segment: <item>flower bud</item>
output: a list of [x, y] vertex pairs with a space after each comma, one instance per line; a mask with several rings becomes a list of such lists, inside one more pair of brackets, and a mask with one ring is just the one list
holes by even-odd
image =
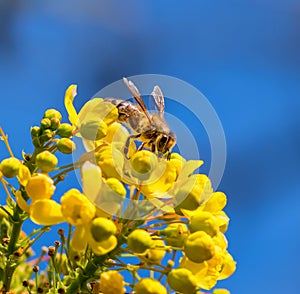
[[101, 293], [106, 294], [122, 294], [125, 292], [123, 276], [117, 271], [112, 270], [102, 273], [100, 276], [100, 289]]
[[55, 135], [55, 134], [52, 130], [48, 129], [45, 129], [40, 137], [39, 136], [41, 144], [43, 144], [52, 139]]
[[73, 126], [67, 123], [62, 123], [64, 124], [61, 124], [58, 128], [56, 132], [57, 135], [63, 138], [70, 138], [72, 136], [75, 129]]
[[58, 162], [58, 161], [57, 157], [50, 152], [48, 151], [43, 151], [36, 156], [36, 164], [38, 168], [44, 172], [49, 172], [53, 170], [56, 166]]
[[189, 228], [192, 234], [193, 233], [197, 231], [203, 231], [210, 235], [211, 237], [215, 236], [218, 232], [219, 230], [219, 226], [216, 217], [214, 217], [211, 213], [203, 211], [199, 211], [198, 213], [192, 216], [190, 221], [189, 224]]
[[36, 126], [30, 128], [32, 129], [30, 130], [32, 138], [37, 137], [40, 135], [41, 131], [40, 127]]
[[96, 141], [101, 139], [105, 137], [107, 133], [108, 129], [107, 125], [104, 121], [100, 120], [90, 120], [92, 121], [88, 121], [81, 124], [80, 129], [80, 133], [84, 139]]
[[164, 236], [165, 236], [165, 240], [167, 244], [167, 245], [179, 248], [182, 248], [184, 244], [184, 242], [187, 237], [187, 228], [185, 224], [175, 223], [176, 224], [171, 224], [166, 228], [159, 233]]
[[126, 190], [124, 186], [118, 179], [114, 178], [108, 178], [105, 182], [103, 194], [104, 199], [109, 202], [119, 202], [125, 198], [126, 194]]
[[195, 293], [198, 287], [198, 283], [196, 278], [192, 273], [192, 272], [187, 269], [183, 268], [176, 268], [178, 269], [174, 269], [168, 274], [167, 281], [168, 283], [172, 289], [179, 292], [183, 294], [188, 294]]
[[149, 261], [155, 263], [160, 263], [160, 262], [164, 257], [166, 252], [165, 248], [165, 244], [163, 240], [153, 240], [153, 246], [155, 246], [156, 247], [147, 250], [146, 256]]
[[59, 119], [54, 117], [54, 118], [51, 119], [51, 129], [55, 131], [56, 129], [57, 131], [57, 129], [60, 125], [60, 121]]
[[187, 257], [192, 261], [196, 263], [200, 263], [213, 257], [215, 253], [215, 245], [212, 238], [206, 233], [203, 231], [199, 231], [189, 235], [189, 236], [186, 240], [184, 245], [184, 249]]
[[127, 240], [128, 246], [133, 252], [138, 253], [142, 253], [146, 251], [148, 249], [152, 247], [153, 241], [149, 233], [144, 230], [140, 229], [137, 229], [130, 233]]
[[49, 129], [51, 126], [51, 120], [48, 118], [43, 118], [40, 123], [40, 124], [43, 130], [44, 129]]
[[130, 161], [132, 168], [132, 174], [136, 177], [143, 180], [148, 179], [151, 174], [152, 170], [153, 172], [158, 163], [157, 157], [154, 153], [147, 150], [137, 151], [131, 158]]
[[62, 120], [62, 116], [60, 112], [54, 109], [49, 109], [47, 110], [46, 110], [44, 114], [44, 118], [47, 118], [51, 120], [52, 118], [56, 118], [60, 121]]
[[100, 242], [104, 241], [110, 237], [110, 236], [115, 234], [117, 230], [117, 229], [113, 221], [110, 220], [102, 217], [97, 217], [99, 218], [96, 218], [92, 221], [90, 229], [93, 237], [96, 242]]
[[75, 151], [76, 147], [76, 144], [71, 140], [67, 138], [61, 138], [57, 143], [57, 149], [64, 154], [70, 154]]
[[16, 159], [18, 158], [11, 157], [3, 160], [2, 161], [0, 165], [0, 170], [4, 176], [8, 178], [12, 178], [18, 175], [19, 168], [21, 164], [20, 160]]
[[54, 193], [55, 189], [55, 185], [53, 184], [53, 180], [47, 175], [41, 173], [34, 176], [29, 179], [25, 189], [29, 197], [34, 201], [40, 199], [50, 199], [51, 197]]
[[151, 278], [143, 278], [139, 280], [139, 281], [134, 287], [133, 289], [136, 294], [167, 294], [167, 290], [159, 283], [160, 282]]

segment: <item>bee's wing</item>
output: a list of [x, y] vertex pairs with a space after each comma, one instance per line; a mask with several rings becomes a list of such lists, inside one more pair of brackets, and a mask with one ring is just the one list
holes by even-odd
[[146, 116], [150, 123], [152, 123], [151, 118], [148, 111], [144, 101], [139, 91], [132, 81], [131, 81], [124, 77], [123, 80], [125, 84], [126, 85], [133, 96], [133, 97], [139, 105], [140, 106], [142, 111]]
[[162, 92], [159, 86], [155, 86], [151, 94], [153, 97], [159, 112], [159, 116], [162, 118], [164, 118], [164, 112], [165, 108], [164, 97]]

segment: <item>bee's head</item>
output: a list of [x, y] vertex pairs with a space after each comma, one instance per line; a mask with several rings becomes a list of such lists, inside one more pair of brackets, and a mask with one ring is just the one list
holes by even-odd
[[156, 142], [157, 146], [157, 150], [158, 152], [162, 152], [164, 154], [170, 151], [175, 144], [176, 142], [176, 138], [174, 134], [172, 133], [168, 133], [170, 134], [163, 134], [160, 136], [158, 138]]

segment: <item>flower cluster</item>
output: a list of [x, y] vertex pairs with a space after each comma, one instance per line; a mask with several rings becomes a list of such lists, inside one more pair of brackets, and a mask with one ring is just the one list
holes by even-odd
[[[31, 281], [32, 271], [23, 282], [23, 293], [37, 293], [48, 292], [122, 294], [129, 290], [139, 294], [156, 294], [177, 293], [190, 294], [212, 289], [214, 294], [230, 293], [224, 289], [213, 289], [219, 280], [228, 278], [235, 270], [235, 261], [228, 251], [228, 244], [225, 235], [230, 219], [223, 210], [228, 200], [223, 192], [214, 192], [209, 178], [204, 174], [196, 172], [203, 162], [199, 160], [186, 160], [176, 152], [168, 156], [156, 153], [136, 145], [135, 141], [130, 139], [130, 133], [119, 120], [118, 108], [110, 102], [100, 98], [95, 98], [87, 102], [78, 113], [73, 105], [77, 87], [73, 84], [66, 90], [65, 101], [70, 123], [62, 123], [62, 115], [52, 108], [46, 111], [39, 125], [31, 128], [32, 142], [35, 148], [32, 154], [23, 154], [22, 160], [16, 158], [11, 151], [6, 135], [1, 131], [1, 136], [10, 153], [10, 157], [2, 160], [0, 167], [0, 179], [7, 194], [7, 205], [1, 205], [0, 230], [2, 241], [0, 254], [5, 263], [0, 268], [0, 286], [3, 292], [19, 289], [17, 270], [25, 266], [32, 244], [54, 225], [66, 223], [70, 226], [66, 237], [63, 229], [59, 230], [60, 240], [43, 252], [32, 264], [36, 266], [45, 260], [49, 260], [49, 276], [34, 267], [35, 283]], [[56, 186], [65, 180], [65, 176], [77, 168], [81, 170], [82, 189], [72, 188], [61, 195], [55, 195]], [[80, 138], [85, 150], [77, 161], [60, 167], [58, 157], [75, 152], [74, 136]], [[42, 226], [27, 236], [22, 233], [22, 226], [26, 218]], [[15, 187], [8, 180], [16, 178], [19, 186]], [[44, 256], [48, 251], [48, 259]]]

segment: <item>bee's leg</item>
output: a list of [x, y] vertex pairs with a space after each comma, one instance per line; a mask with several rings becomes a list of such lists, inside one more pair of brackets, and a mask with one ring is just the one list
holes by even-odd
[[168, 150], [167, 156], [167, 160], [170, 160], [171, 156], [171, 152], [169, 151]]
[[139, 134], [135, 135], [131, 135], [127, 138], [124, 149], [124, 153], [127, 160], [129, 160], [130, 159], [128, 155], [129, 148], [131, 140], [131, 139], [135, 139], [140, 137], [141, 135], [142, 134]]
[[152, 142], [151, 147], [151, 152], [155, 153], [156, 151], [156, 146], [155, 142]]

